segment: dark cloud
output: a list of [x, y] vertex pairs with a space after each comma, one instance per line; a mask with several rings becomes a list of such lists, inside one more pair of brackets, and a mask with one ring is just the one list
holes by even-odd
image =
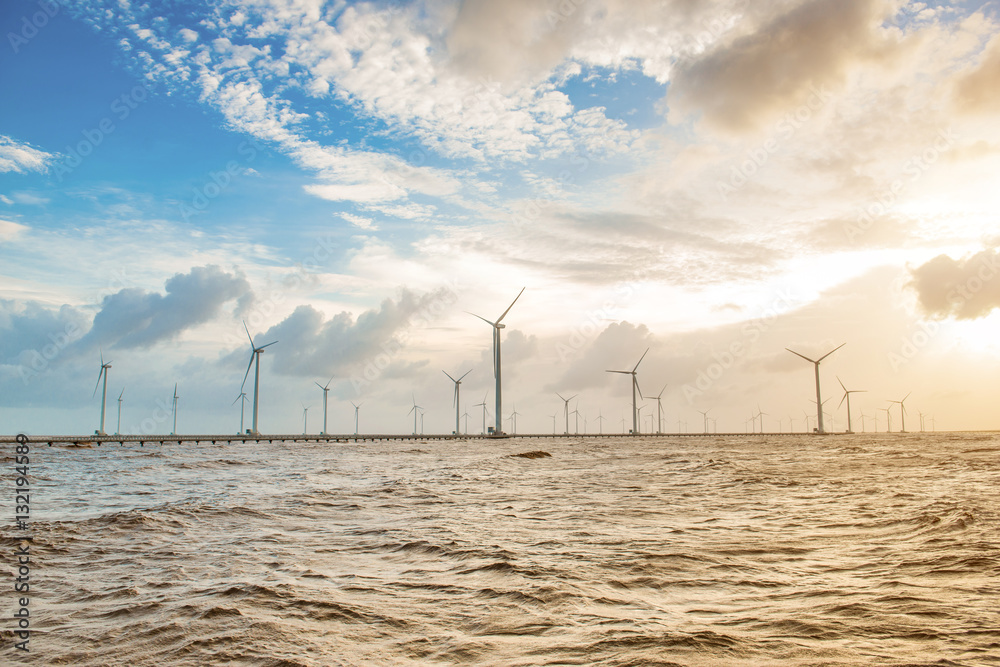
[[194, 267], [188, 274], [176, 274], [165, 283], [165, 295], [136, 288], [127, 288], [104, 298], [90, 330], [79, 345], [84, 349], [92, 349], [97, 346], [122, 349], [147, 348], [157, 343], [175, 338], [185, 330], [208, 321], [215, 317], [225, 303], [246, 298], [252, 291], [244, 275], [227, 273], [216, 266]]
[[839, 84], [849, 64], [860, 59], [877, 58], [886, 49], [875, 29], [885, 17], [885, 3], [875, 0], [812, 0], [796, 7], [750, 34], [742, 36], [699, 59], [693, 59], [679, 66], [667, 100], [684, 113], [701, 113], [709, 126], [737, 132], [753, 129], [784, 111], [792, 111], [799, 105], [809, 102], [819, 106], [826, 102], [823, 87]]
[[33, 301], [20, 305], [12, 300], [0, 299], [0, 361], [8, 361], [15, 360], [19, 363], [25, 363], [24, 354], [33, 351], [46, 357], [53, 357], [82, 336], [89, 324], [87, 316], [78, 310], [69, 306], [63, 306], [56, 311]]
[[911, 271], [913, 279], [910, 285], [918, 294], [921, 306], [927, 314], [938, 318], [951, 317], [958, 319], [974, 319], [988, 315], [995, 308], [1000, 307], [1000, 250], [988, 249], [968, 257], [957, 260], [942, 254]]

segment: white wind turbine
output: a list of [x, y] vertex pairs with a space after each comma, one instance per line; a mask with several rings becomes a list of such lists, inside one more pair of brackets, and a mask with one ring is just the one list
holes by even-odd
[[615, 370], [608, 370], [605, 372], [610, 372], [631, 375], [632, 385], [633, 434], [638, 434], [638, 411], [636, 393], [638, 392], [639, 397], [642, 397], [637, 380], [636, 373], [639, 365], [648, 352], [648, 347], [637, 363], [631, 371]]
[[482, 432], [484, 436], [486, 433], [486, 400], [488, 396], [488, 390], [484, 397], [483, 402], [474, 405], [473, 407], [482, 406], [483, 410], [483, 423]]
[[564, 401], [565, 430], [565, 435], [569, 435], [568, 424], [568, 417], [570, 413], [568, 409], [568, 405], [569, 401], [578, 396], [578, 394], [567, 398], [562, 397], [558, 392], [556, 392], [560, 399]]
[[511, 415], [512, 425], [512, 432], [515, 436], [517, 434], [516, 417], [521, 415], [516, 410], [516, 405], [513, 405], [513, 411]]
[[239, 432], [242, 436], [244, 433], [244, 410], [247, 399], [246, 393], [241, 391], [239, 395], [233, 402], [234, 405], [237, 401], [241, 401], [241, 410], [240, 427]]
[[500, 435], [502, 432], [502, 391], [501, 372], [502, 368], [501, 359], [501, 340], [500, 331], [506, 326], [501, 322], [516, 302], [525, 289], [524, 287], [514, 300], [495, 322], [490, 321], [471, 312], [467, 313], [479, 318], [493, 327], [493, 361], [495, 377], [495, 435]]
[[445, 371], [441, 371], [455, 384], [454, 391], [454, 406], [456, 410], [456, 418], [455, 435], [461, 435], [460, 426], [460, 387], [462, 379], [473, 371], [471, 368], [470, 370], [457, 379], [457, 380]]
[[254, 343], [244, 320], [244, 326], [248, 336], [252, 349], [251, 356], [243, 382], [240, 387], [242, 391], [248, 376], [251, 367], [255, 368], [254, 393], [252, 412], [252, 434], [258, 434], [258, 408], [259, 386], [259, 366], [260, 356], [265, 348], [279, 341], [276, 341], [257, 347]]
[[306, 435], [308, 431], [307, 426], [307, 418], [308, 410], [313, 406], [306, 406], [303, 404], [303, 418], [304, 422], [303, 431], [303, 435]]
[[911, 392], [902, 399], [898, 401], [892, 400], [888, 401], [891, 403], [895, 403], [899, 404], [901, 412], [901, 428], [900, 432], [906, 432], [905, 427], [905, 407], [904, 402], [909, 396]]
[[177, 411], [178, 399], [179, 397], [177, 393], [177, 382], [175, 385], [172, 401], [173, 429], [171, 435], [176, 435], [177, 429]]
[[599, 434], [603, 434], [603, 423], [604, 419], [599, 409], [599, 414], [597, 418], [596, 418], [599, 424]]
[[105, 425], [106, 400], [107, 380], [108, 370], [112, 367], [110, 361], [105, 362], [103, 358], [103, 352], [101, 352], [101, 366], [98, 379], [92, 397], [96, 394], [97, 389], [101, 384], [102, 376], [104, 381], [103, 385], [100, 422], [100, 426], [98, 431], [98, 435], [105, 435], [104, 427]]
[[359, 430], [358, 431], [359, 416], [359, 407], [364, 403], [358, 404], [354, 404], [353, 401], [351, 403], [355, 410], [355, 431], [354, 433], [357, 437]]
[[323, 428], [321, 434], [327, 434], [328, 397], [329, 386], [333, 379], [332, 377], [325, 386], [316, 382], [314, 383], [323, 390]]
[[413, 405], [411, 409], [407, 414], [413, 413], [414, 417], [414, 428], [413, 435], [418, 435], [417, 426], [417, 422], [419, 411], [424, 409], [415, 403], [415, 396], [411, 395], [413, 401]]
[[[850, 396], [851, 393], [864, 393], [868, 390], [847, 390], [843, 383], [838, 376], [837, 379], [839, 383], [844, 391], [844, 395], [838, 407], [838, 409], [842, 406], [846, 399], [848, 416], [848, 426], [847, 433], [853, 433], [852, 422], [851, 417]], [[863, 430], [864, 431], [863, 413], [862, 413]]]
[[117, 400], [118, 404], [118, 413], [117, 422], [116, 435], [120, 435], [120, 427], [122, 407], [124, 388], [124, 386]]
[[706, 435], [708, 432], [708, 414], [712, 408], [708, 409], [710, 410], [702, 411], [699, 410], [697, 411], [703, 415], [703, 431]]
[[660, 393], [656, 396], [657, 406], [657, 428], [656, 430], [657, 434], [662, 434], [662, 429], [663, 415], [661, 398], [663, 393], [668, 385], [665, 384]]
[[847, 343], [843, 343], [824, 355], [815, 360], [809, 358], [788, 348], [786, 350], [814, 364], [815, 374], [817, 412], [817, 433], [825, 433], [824, 427], [820, 383], [819, 366], [821, 361], [845, 345]]

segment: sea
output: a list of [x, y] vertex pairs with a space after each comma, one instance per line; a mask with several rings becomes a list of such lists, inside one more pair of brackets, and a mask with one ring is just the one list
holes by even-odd
[[[871, 433], [818, 436], [579, 437], [351, 442], [110, 444], [88, 447], [30, 445], [31, 522], [24, 531], [13, 528], [13, 446], [3, 445], [5, 487], [4, 536], [0, 663], [74, 666], [209, 665], [300, 666], [359, 665], [622, 666], [807, 665], [1000, 665], [1000, 433]], [[30, 534], [30, 650], [16, 649], [16, 539]]]

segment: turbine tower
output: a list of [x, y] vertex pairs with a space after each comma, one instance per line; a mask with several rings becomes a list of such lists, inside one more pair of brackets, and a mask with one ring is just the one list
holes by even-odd
[[639, 397], [642, 397], [636, 377], [637, 368], [645, 356], [648, 352], [648, 347], [637, 363], [631, 371], [615, 370], [608, 370], [605, 372], [610, 372], [631, 375], [632, 387], [633, 435], [638, 434], [638, 411], [636, 395], [637, 391]]
[[663, 393], [668, 385], [665, 384], [660, 393], [656, 396], [657, 406], [657, 425], [656, 432], [658, 435], [662, 434], [662, 427], [663, 415], [661, 398]]
[[357, 437], [358, 433], [359, 411], [360, 406], [364, 404], [363, 403], [355, 405], [352, 401], [351, 403], [355, 410], [355, 431], [354, 433]]
[[908, 393], [904, 398], [898, 401], [892, 400], [888, 401], [891, 403], [896, 403], [900, 405], [901, 415], [901, 426], [900, 433], [906, 432], [905, 427], [905, 408], [904, 401], [909, 397], [910, 393]]
[[568, 409], [568, 402], [579, 395], [578, 394], [570, 397], [568, 399], [563, 397], [557, 392], [556, 392], [560, 399], [564, 401], [565, 430], [565, 435], [569, 435], [568, 424], [568, 417], [570, 413]]
[[703, 415], [703, 433], [708, 434], [708, 413], [712, 410], [711, 409], [704, 411], [697, 411]]
[[303, 403], [303, 418], [304, 420], [303, 435], [307, 435], [307, 417], [308, 411], [311, 406], [305, 406]]
[[456, 420], [455, 435], [461, 435], [460, 426], [460, 386], [462, 379], [470, 373], [472, 369], [470, 370], [457, 379], [457, 380], [445, 371], [441, 371], [455, 384], [454, 391], [454, 406], [456, 410]]
[[803, 355], [788, 348], [786, 350], [814, 364], [815, 374], [817, 412], [817, 433], [821, 434], [825, 433], [823, 419], [822, 402], [821, 397], [820, 384], [819, 365], [821, 361], [845, 345], [847, 343], [843, 343], [816, 360], [811, 359]]
[[323, 390], [323, 428], [321, 434], [327, 434], [328, 397], [329, 386], [333, 379], [332, 377], [325, 386], [316, 382], [314, 383]]
[[414, 428], [413, 435], [417, 435], [417, 422], [419, 411], [423, 409], [423, 408], [415, 403], [415, 396], [411, 395], [413, 402], [413, 406], [407, 414], [413, 413], [414, 417]]
[[120, 426], [122, 406], [124, 386], [117, 400], [118, 402], [118, 415], [117, 422], [116, 435], [120, 435]]
[[255, 367], [254, 395], [252, 413], [252, 434], [258, 434], [258, 408], [259, 386], [259, 366], [260, 356], [265, 348], [279, 341], [275, 341], [258, 347], [254, 345], [253, 340], [244, 320], [244, 326], [248, 336], [252, 349], [251, 356], [243, 382], [241, 385], [241, 393], [245, 384], [251, 367]]
[[177, 386], [176, 382], [175, 385], [172, 401], [173, 428], [171, 435], [176, 435], [177, 429], [177, 405], [178, 401]]
[[239, 395], [233, 402], [234, 405], [237, 401], [241, 401], [241, 410], [240, 427], [239, 432], [242, 436], [244, 433], [244, 410], [247, 399], [246, 393], [241, 391]]
[[98, 435], [105, 435], [104, 427], [105, 425], [106, 400], [107, 380], [108, 371], [111, 367], [111, 361], [105, 362], [103, 358], [103, 352], [101, 352], [101, 366], [98, 379], [92, 397], [96, 394], [97, 389], [101, 384], [102, 376], [104, 381], [103, 384], [101, 409], [100, 424]]
[[484, 397], [484, 401], [478, 404], [474, 404], [474, 407], [482, 406], [483, 410], [483, 421], [482, 432], [484, 436], [486, 433], [486, 400], [488, 396], [488, 390]]
[[[864, 393], [868, 390], [847, 390], [842, 381], [837, 377], [838, 382], [844, 391], [844, 395], [838, 407], [838, 409], [842, 406], [846, 399], [847, 404], [848, 420], [848, 433], [853, 433], [852, 422], [851, 418], [850, 397], [849, 399], [851, 393]], [[862, 428], [864, 432], [864, 416], [862, 413]]]
[[501, 323], [503, 319], [513, 306], [525, 289], [523, 287], [521, 291], [507, 309], [493, 322], [473, 313], [469, 313], [489, 324], [493, 329], [493, 361], [495, 377], [495, 435], [500, 435], [502, 432], [502, 391], [501, 372], [502, 368], [501, 361], [501, 340], [500, 331], [506, 326]]

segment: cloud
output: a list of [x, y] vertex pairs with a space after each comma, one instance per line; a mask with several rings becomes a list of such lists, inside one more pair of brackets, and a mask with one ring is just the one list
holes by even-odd
[[165, 294], [153, 293], [137, 288], [126, 288], [106, 297], [93, 321], [93, 326], [80, 343], [82, 348], [89, 349], [96, 347], [129, 349], [134, 348], [148, 348], [160, 342], [176, 338], [187, 329], [206, 322], [217, 316], [225, 303], [235, 300], [248, 301], [252, 296], [250, 285], [243, 275], [226, 273], [217, 266], [194, 267], [188, 274], [176, 274], [165, 282]]
[[955, 104], [963, 111], [970, 112], [993, 112], [1000, 111], [1000, 35], [990, 41], [985, 49], [980, 63], [962, 76], [956, 83], [954, 93]]
[[6, 135], [0, 135], [0, 172], [14, 172], [18, 173], [35, 172], [44, 172], [47, 168], [47, 163], [55, 157], [51, 154], [44, 152], [22, 143], [18, 142]]
[[922, 308], [927, 314], [938, 318], [953, 317], [957, 319], [974, 319], [988, 315], [995, 308], [1000, 307], [1000, 250], [988, 249], [958, 260], [943, 254], [910, 271], [913, 279], [908, 286], [916, 291]]
[[849, 65], [856, 61], [878, 58], [887, 48], [876, 29], [886, 15], [886, 4], [878, 0], [811, 0], [796, 7], [750, 34], [741, 36], [698, 59], [691, 59], [679, 65], [668, 95], [669, 104], [684, 114], [700, 114], [708, 126], [732, 132], [740, 132], [756, 128], [782, 111], [799, 105], [812, 94], [822, 94], [822, 86], [839, 84]]
[[[54, 310], [34, 301], [19, 303], [13, 300], [0, 299], [0, 361], [13, 359], [15, 363], [30, 364], [32, 352], [46, 353], [45, 347], [61, 343], [60, 349], [70, 342], [70, 338], [78, 338], [88, 324], [86, 314], [68, 305]], [[46, 356], [54, 357], [54, 353]]]
[[[307, 377], [350, 374], [359, 377], [363, 375], [365, 365], [379, 355], [384, 356], [396, 366], [396, 355], [402, 348], [411, 328], [428, 323], [457, 298], [454, 292], [446, 287], [422, 295], [404, 288], [397, 299], [386, 298], [377, 308], [362, 312], [356, 319], [348, 312], [342, 312], [327, 320], [322, 312], [308, 305], [299, 306], [289, 316], [257, 338], [256, 343], [266, 343], [277, 340], [279, 344], [267, 350], [274, 355], [274, 370], [280, 374]], [[379, 359], [379, 372], [386, 367]]]
[[7, 241], [12, 240], [22, 234], [27, 228], [23, 225], [13, 222], [1, 219], [0, 220], [0, 239]]

